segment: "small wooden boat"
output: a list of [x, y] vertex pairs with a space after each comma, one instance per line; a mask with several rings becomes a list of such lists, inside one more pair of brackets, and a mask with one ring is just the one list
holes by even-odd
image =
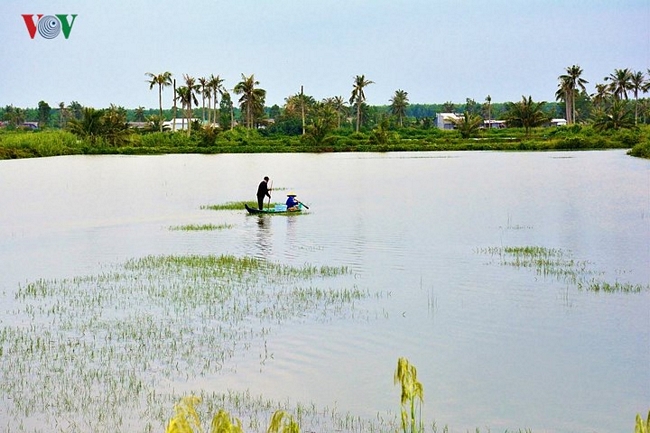
[[290, 214], [301, 213], [303, 206], [300, 202], [297, 210], [291, 210], [293, 211], [287, 210], [286, 205], [277, 205], [274, 207], [265, 208], [261, 210], [256, 208], [251, 207], [247, 204], [244, 205], [249, 214]]

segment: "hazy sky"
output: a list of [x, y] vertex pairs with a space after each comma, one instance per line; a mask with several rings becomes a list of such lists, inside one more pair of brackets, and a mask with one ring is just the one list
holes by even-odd
[[[129, 108], [158, 106], [157, 90], [149, 90], [144, 73], [171, 71], [179, 86], [184, 73], [195, 77], [220, 75], [229, 89], [241, 80], [241, 74], [253, 74], [267, 92], [266, 105], [283, 104], [286, 97], [299, 92], [302, 84], [305, 92], [318, 100], [332, 96], [350, 97], [354, 76], [362, 74], [375, 83], [366, 88], [367, 102], [372, 105], [388, 104], [397, 89], [406, 90], [411, 103], [463, 103], [468, 97], [482, 103], [489, 94], [494, 102], [515, 101], [528, 94], [536, 101], [553, 101], [559, 77], [573, 63], [582, 67], [589, 92], [617, 67], [646, 72], [650, 65], [650, 0], [236, 0], [0, 0], [0, 106], [36, 107], [42, 99], [52, 106], [77, 100], [81, 105], [103, 108], [113, 104]], [[66, 40], [62, 33], [52, 39], [43, 38], [37, 29], [32, 40], [22, 14], [78, 14]], [[171, 105], [172, 91], [168, 87], [162, 97], [166, 107]]]

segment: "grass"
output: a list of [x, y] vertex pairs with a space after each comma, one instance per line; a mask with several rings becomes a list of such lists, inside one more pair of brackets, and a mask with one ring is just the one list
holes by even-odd
[[171, 226], [170, 229], [172, 231], [205, 231], [222, 230], [231, 228], [234, 226], [231, 224], [221, 224], [217, 225], [213, 224], [206, 224], [196, 225], [193, 224], [189, 225]]
[[[117, 431], [142, 432], [159, 431], [168, 418], [165, 408], [180, 397], [178, 393], [187, 383], [200, 384], [201, 378], [214, 376], [222, 371], [232, 357], [244, 351], [258, 350], [260, 368], [273, 357], [273, 349], [266, 340], [274, 328], [290, 321], [308, 318], [318, 321], [352, 316], [359, 301], [368, 297], [370, 293], [355, 286], [354, 277], [347, 267], [305, 265], [291, 266], [253, 258], [228, 255], [164, 255], [133, 259], [99, 274], [62, 279], [41, 279], [21, 284], [15, 292], [16, 309], [3, 316], [0, 329], [0, 393], [3, 397], [3, 431], [42, 431], [53, 419], [57, 420], [57, 431]], [[230, 406], [237, 408], [242, 395], [228, 395]], [[249, 415], [249, 425], [258, 425], [255, 414]]]
[[214, 210], [218, 211], [225, 210], [243, 210], [246, 204], [251, 207], [257, 208], [257, 202], [249, 201], [237, 201], [235, 202], [228, 202], [223, 204], [203, 205], [199, 209], [206, 210]]
[[505, 247], [494, 247], [482, 248], [475, 250], [479, 253], [498, 257], [500, 265], [533, 269], [537, 275], [544, 277], [553, 277], [576, 287], [581, 290], [585, 290], [593, 292], [618, 293], [637, 293], [650, 290], [650, 284], [646, 285], [615, 281], [609, 282], [602, 279], [604, 273], [593, 269], [593, 264], [587, 261], [573, 259], [571, 252], [559, 249], [536, 246], [507, 246]]

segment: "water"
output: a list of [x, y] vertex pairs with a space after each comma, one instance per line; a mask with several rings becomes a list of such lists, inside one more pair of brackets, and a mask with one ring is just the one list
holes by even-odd
[[[289, 264], [344, 265], [352, 268], [356, 285], [377, 295], [356, 304], [353, 315], [322, 320], [305, 317], [274, 326], [265, 343], [272, 357], [261, 363], [257, 347], [237, 353], [220, 375], [184, 382], [186, 388], [246, 390], [280, 400], [290, 399], [332, 407], [371, 419], [379, 412], [398, 411], [399, 391], [391, 380], [398, 356], [406, 356], [416, 367], [425, 391], [424, 417], [454, 431], [532, 428], [535, 432], [605, 432], [632, 431], [635, 414], [650, 409], [650, 293], [593, 293], [552, 277], [540, 277], [532, 270], [503, 266], [481, 248], [530, 245], [561, 249], [589, 266], [600, 279], [647, 286], [650, 282], [650, 163], [627, 156], [622, 150], [601, 152], [521, 153], [466, 152], [308, 155], [304, 154], [125, 156], [77, 156], [0, 162], [0, 304], [3, 326], [10, 326], [17, 285], [40, 278], [59, 278], [98, 273], [105, 266], [149, 254], [229, 254], [258, 257]], [[308, 216], [247, 216], [244, 211], [207, 211], [200, 206], [253, 199], [258, 182], [267, 174], [280, 189], [272, 199], [279, 202], [290, 189], [311, 208]], [[206, 223], [232, 225], [230, 229], [205, 232], [170, 231], [169, 226]], [[16, 430], [18, 419], [2, 422]]]

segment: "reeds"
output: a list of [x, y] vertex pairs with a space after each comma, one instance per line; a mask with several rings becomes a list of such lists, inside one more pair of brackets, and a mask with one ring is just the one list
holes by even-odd
[[[96, 275], [59, 279], [41, 279], [19, 285], [15, 293], [15, 309], [4, 317], [0, 331], [0, 393], [3, 397], [3, 428], [7, 431], [40, 431], [54, 419], [58, 421], [57, 431], [76, 431], [76, 426], [83, 426], [83, 431], [117, 431], [146, 432], [159, 429], [168, 419], [164, 408], [180, 396], [174, 391], [174, 384], [190, 382], [219, 373], [233, 356], [252, 347], [260, 347], [260, 366], [273, 355], [265, 340], [274, 326], [299, 317], [341, 317], [354, 309], [356, 302], [368, 296], [369, 292], [356, 288], [347, 267], [302, 265], [290, 266], [248, 257], [199, 255], [135, 258]], [[240, 400], [234, 393], [230, 398]]]
[[496, 247], [478, 248], [476, 252], [498, 257], [501, 265], [533, 269], [537, 275], [545, 278], [552, 277], [581, 289], [593, 292], [618, 293], [637, 293], [643, 291], [650, 290], [650, 284], [644, 285], [616, 281], [612, 283], [603, 280], [604, 272], [600, 272], [594, 269], [591, 262], [584, 260], [575, 260], [570, 252], [560, 249], [534, 246]]
[[210, 224], [204, 224], [198, 225], [192, 224], [188, 225], [172, 226], [169, 229], [172, 231], [205, 231], [222, 230], [231, 228], [234, 226], [231, 224], [219, 224], [217, 225], [209, 223]]

